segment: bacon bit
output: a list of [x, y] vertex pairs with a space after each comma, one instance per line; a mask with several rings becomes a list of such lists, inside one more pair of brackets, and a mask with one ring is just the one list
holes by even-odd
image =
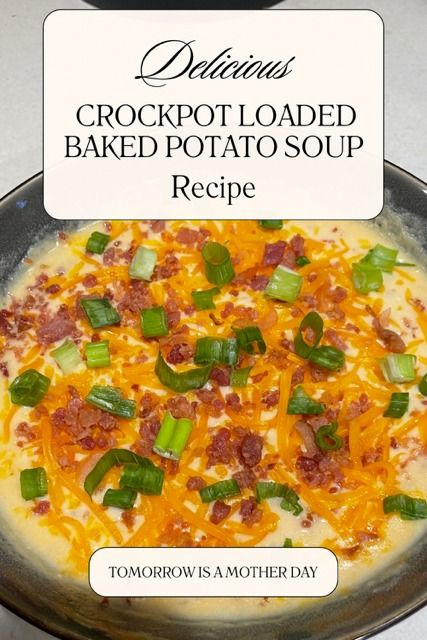
[[399, 444], [396, 438], [392, 436], [390, 439], [390, 444], [391, 448], [396, 449], [399, 447]]
[[226, 318], [231, 315], [234, 311], [234, 305], [232, 302], [228, 301], [225, 304], [224, 308], [221, 312], [221, 317], [225, 319]]
[[3, 308], [0, 312], [0, 333], [6, 337], [12, 335], [12, 331], [13, 327], [9, 320], [13, 315], [11, 312]]
[[176, 242], [186, 245], [192, 245], [196, 243], [198, 239], [198, 230], [185, 227], [181, 227], [178, 231], [176, 235]]
[[269, 409], [272, 407], [277, 405], [279, 401], [280, 396], [280, 392], [278, 388], [274, 390], [266, 390], [262, 395], [261, 402]]
[[315, 382], [322, 381], [326, 380], [328, 377], [330, 373], [330, 371], [321, 367], [315, 365], [310, 362], [309, 365], [309, 370], [311, 378], [311, 380]]
[[262, 291], [266, 288], [269, 281], [269, 280], [268, 276], [262, 275], [255, 275], [249, 280], [248, 284], [251, 289], [255, 291]]
[[112, 415], [99, 409], [93, 408], [85, 404], [74, 387], [69, 386], [69, 393], [71, 397], [66, 407], [61, 407], [55, 410], [51, 417], [51, 422], [53, 426], [66, 432], [77, 442], [83, 441], [84, 448], [88, 449], [93, 448], [91, 441], [87, 438], [93, 438], [92, 428], [97, 427], [105, 431], [110, 431], [117, 427], [117, 421]]
[[3, 375], [3, 376], [7, 378], [9, 377], [9, 373], [8, 366], [6, 362], [0, 362], [0, 371]]
[[311, 521], [307, 519], [303, 519], [301, 523], [302, 527], [308, 529], [306, 528], [310, 528], [312, 525], [312, 521]]
[[160, 232], [165, 230], [166, 224], [165, 220], [150, 220], [152, 221], [147, 221], [149, 225], [151, 230], [155, 233], [160, 233]]
[[237, 413], [241, 412], [243, 408], [241, 402], [241, 400], [238, 394], [233, 392], [234, 393], [230, 393], [225, 396], [226, 405], [233, 411]]
[[283, 348], [290, 352], [294, 353], [295, 351], [295, 349], [293, 341], [288, 339], [285, 337], [281, 340], [280, 344]]
[[266, 243], [264, 248], [264, 252], [262, 260], [262, 266], [276, 266], [280, 264], [284, 256], [285, 249], [288, 244], [284, 241], [279, 241], [275, 243]]
[[358, 400], [354, 400], [350, 403], [344, 416], [344, 419], [348, 421], [358, 417], [370, 409], [372, 405], [371, 401], [366, 393], [362, 393]]
[[183, 520], [179, 515], [173, 516], [167, 521], [162, 533], [159, 537], [158, 544], [160, 546], [164, 545], [170, 547], [192, 547], [196, 546], [190, 534], [189, 530], [190, 528], [188, 523]]
[[230, 386], [231, 370], [232, 369], [228, 368], [213, 367], [212, 371], [211, 371], [209, 379], [217, 383], [218, 386]]
[[340, 350], [345, 351], [348, 349], [348, 345], [346, 343], [333, 328], [327, 328], [324, 333], [325, 338], [335, 347]]
[[231, 433], [229, 429], [224, 427], [219, 429], [212, 439], [210, 444], [206, 448], [206, 453], [208, 457], [207, 464], [207, 468], [217, 464], [228, 464], [232, 461]]
[[43, 344], [50, 344], [66, 337], [78, 334], [77, 333], [77, 329], [75, 323], [70, 316], [69, 310], [67, 305], [61, 305], [59, 309], [53, 318], [42, 323], [37, 332], [37, 339]]
[[194, 347], [187, 342], [183, 341], [173, 345], [169, 352], [167, 353], [166, 358], [167, 362], [171, 364], [178, 364], [189, 361], [193, 358], [194, 354]]
[[159, 400], [155, 394], [150, 392], [145, 392], [142, 396], [140, 400], [140, 407], [139, 416], [143, 418], [149, 416], [159, 404]]
[[253, 383], [257, 383], [261, 381], [264, 377], [268, 376], [268, 371], [264, 371], [254, 375], [251, 375], [251, 378]]
[[216, 326], [221, 326], [223, 323], [218, 319], [216, 317], [213, 312], [210, 312], [209, 315], [209, 317]]
[[402, 338], [394, 331], [387, 329], [383, 327], [378, 319], [374, 318], [372, 325], [378, 336], [388, 350], [394, 353], [402, 353], [406, 351], [406, 346]]
[[206, 486], [206, 482], [202, 477], [196, 476], [192, 476], [190, 477], [189, 477], [186, 484], [186, 488], [191, 491], [198, 491], [204, 487]]
[[300, 257], [305, 255], [304, 240], [304, 239], [300, 234], [296, 234], [290, 241], [290, 246], [293, 251], [294, 252], [296, 257]]
[[215, 524], [219, 524], [223, 520], [229, 515], [231, 510], [231, 506], [226, 504], [222, 501], [216, 501], [214, 502], [211, 515], [210, 517], [210, 521]]
[[305, 371], [304, 366], [298, 366], [292, 374], [291, 383], [292, 386], [303, 383], [304, 381]]
[[426, 308], [424, 303], [418, 298], [410, 298], [410, 302], [417, 310], [421, 312], [425, 311]]
[[299, 420], [295, 423], [295, 429], [302, 438], [306, 453], [307, 458], [304, 456], [302, 463], [307, 459], [313, 459], [315, 455], [319, 453], [319, 451], [315, 443], [313, 428], [311, 426], [307, 421]]
[[312, 283], [313, 282], [317, 279], [318, 275], [316, 274], [318, 273], [312, 272], [308, 274], [307, 277], [308, 282]]
[[262, 460], [263, 438], [256, 434], [249, 433], [244, 436], [240, 445], [240, 460], [243, 465], [251, 468], [256, 466]]
[[201, 389], [196, 391], [196, 395], [202, 404], [206, 405], [209, 414], [217, 417], [220, 416], [225, 407], [225, 404], [222, 398], [219, 398], [215, 392], [205, 389]]
[[247, 499], [243, 499], [240, 504], [239, 513], [241, 516], [242, 522], [250, 528], [255, 524], [261, 521], [263, 512], [258, 506], [255, 497], [251, 496]]
[[133, 529], [135, 522], [135, 514], [133, 509], [129, 510], [123, 510], [121, 515], [121, 519], [129, 531]]
[[314, 487], [326, 487], [332, 483], [335, 486], [341, 487], [344, 480], [344, 476], [341, 470], [339, 462], [343, 465], [348, 466], [348, 454], [345, 452], [334, 452], [324, 456], [318, 453], [313, 457], [303, 456], [299, 456], [296, 461], [296, 468], [302, 480], [308, 485]]
[[254, 486], [257, 478], [253, 470], [249, 467], [245, 467], [239, 471], [232, 474], [232, 478], [237, 482], [241, 490], [252, 487]]
[[362, 465], [365, 466], [377, 462], [381, 460], [383, 451], [382, 447], [371, 447], [363, 453], [361, 457]]
[[160, 422], [157, 418], [153, 417], [140, 422], [139, 433], [141, 437], [141, 440], [138, 440], [136, 444], [139, 454], [146, 456], [151, 454], [154, 441], [158, 432], [160, 428]]
[[190, 403], [184, 395], [178, 395], [168, 399], [165, 406], [166, 410], [170, 411], [172, 415], [175, 419], [183, 418], [187, 418], [193, 421], [196, 417], [196, 413], [195, 409], [198, 404], [194, 402]]
[[93, 274], [89, 273], [84, 277], [82, 281], [82, 285], [87, 288], [91, 288], [96, 286], [98, 283], [97, 277]]
[[115, 247], [108, 247], [103, 254], [102, 260], [104, 265], [107, 266], [112, 266], [117, 260], [117, 251]]
[[345, 326], [345, 329], [349, 331], [355, 332], [356, 333], [360, 333], [360, 328], [355, 325], [351, 323], [347, 323]]
[[52, 284], [45, 289], [46, 293], [53, 295], [53, 294], [58, 293], [61, 289], [61, 287], [57, 284]]
[[332, 302], [337, 303], [341, 302], [345, 299], [347, 298], [348, 294], [347, 290], [340, 286], [338, 286], [334, 288], [330, 288], [328, 292], [328, 296]]
[[62, 242], [64, 243], [68, 241], [68, 234], [63, 231], [59, 231], [58, 234], [58, 239]]
[[170, 288], [167, 294], [167, 298], [165, 303], [164, 308], [166, 312], [168, 325], [170, 328], [174, 328], [180, 323], [181, 313], [179, 309], [178, 300], [174, 292]]
[[24, 421], [19, 423], [15, 429], [15, 433], [17, 437], [22, 439], [27, 442], [34, 440], [36, 438], [36, 434], [33, 426]]
[[41, 500], [37, 502], [37, 503], [33, 508], [32, 510], [34, 514], [39, 515], [44, 515], [48, 513], [50, 509], [50, 502], [47, 500]]
[[139, 280], [131, 280], [130, 284], [127, 288], [125, 293], [117, 305], [119, 312], [122, 312], [126, 310], [136, 313], [143, 309], [146, 309], [152, 307], [154, 303], [149, 287], [146, 283]]
[[163, 279], [167, 279], [176, 274], [180, 271], [181, 265], [178, 259], [173, 252], [170, 252], [165, 255], [163, 262], [155, 267], [152, 278], [153, 281]]

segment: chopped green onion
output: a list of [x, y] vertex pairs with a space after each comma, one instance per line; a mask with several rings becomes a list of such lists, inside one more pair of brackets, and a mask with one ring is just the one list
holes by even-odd
[[109, 413], [128, 419], [133, 419], [136, 415], [136, 401], [124, 398], [121, 390], [115, 387], [94, 385], [86, 398], [87, 402]]
[[156, 251], [140, 246], [136, 251], [129, 267], [129, 274], [131, 278], [141, 280], [149, 280], [153, 274], [157, 259], [157, 255]]
[[396, 264], [397, 254], [398, 256], [398, 250], [389, 248], [378, 243], [374, 248], [370, 250], [366, 256], [361, 261], [362, 264], [369, 264], [385, 272], [391, 273]]
[[233, 496], [240, 493], [240, 488], [236, 480], [232, 479], [225, 479], [227, 480], [220, 481], [204, 487], [198, 491], [203, 503], [208, 503], [215, 500], [219, 500]]
[[389, 405], [383, 415], [385, 417], [401, 418], [407, 411], [409, 406], [409, 392], [399, 392], [397, 393], [392, 393]]
[[318, 447], [321, 451], [334, 451], [340, 449], [343, 445], [343, 438], [335, 433], [338, 426], [336, 422], [332, 422], [322, 426], [316, 431], [315, 436], [315, 442]]
[[323, 413], [325, 410], [325, 405], [313, 399], [306, 393], [301, 385], [297, 385], [288, 401], [287, 414], [290, 415], [315, 415]]
[[380, 289], [383, 283], [382, 271], [378, 268], [369, 263], [358, 262], [352, 264], [352, 279], [353, 285], [357, 292], [363, 294], [367, 294], [372, 291], [376, 291]]
[[160, 351], [159, 351], [155, 367], [155, 372], [158, 378], [163, 385], [179, 393], [185, 392], [189, 390], [201, 388], [207, 383], [212, 369], [212, 364], [192, 369], [187, 370], [183, 372], [177, 372], [170, 367], [165, 361]]
[[222, 338], [204, 337], [197, 340], [194, 358], [194, 363], [202, 365], [212, 363], [220, 363], [234, 366], [238, 360], [239, 351], [238, 340], [235, 338]]
[[82, 360], [78, 349], [73, 340], [67, 339], [63, 344], [52, 351], [51, 354], [62, 371], [65, 375], [73, 371], [81, 364]]
[[291, 538], [286, 538], [282, 546], [284, 548], [291, 548], [293, 547], [293, 543]]
[[162, 457], [175, 460], [179, 460], [190, 436], [193, 426], [192, 421], [186, 418], [175, 419], [170, 412], [166, 412], [159, 431], [153, 445], [153, 451]]
[[231, 387], [246, 387], [248, 383], [248, 379], [252, 368], [253, 367], [249, 366], [243, 368], [233, 369], [231, 373], [230, 382]]
[[131, 464], [133, 463], [125, 465], [120, 481], [120, 488], [126, 487], [134, 489], [145, 495], [161, 495], [164, 478], [164, 470], [153, 465], [144, 467], [138, 464]]
[[265, 229], [270, 229], [277, 230], [282, 229], [283, 225], [283, 221], [282, 220], [278, 220], [274, 219], [276, 220], [259, 220], [258, 222], [260, 227], [264, 228]]
[[205, 273], [208, 281], [213, 284], [221, 286], [231, 281], [234, 277], [235, 273], [232, 264], [230, 254], [227, 248], [219, 243], [215, 242], [207, 242], [202, 249], [202, 255], [205, 265]]
[[103, 500], [103, 506], [114, 507], [126, 510], [133, 509], [137, 496], [137, 492], [133, 489], [125, 487], [121, 489], [108, 489], [104, 495]]
[[297, 257], [295, 261], [297, 265], [301, 267], [311, 263], [307, 256], [304, 255], [302, 256]]
[[150, 467], [154, 465], [148, 458], [144, 458], [127, 449], [111, 449], [104, 454], [98, 461], [90, 472], [86, 477], [84, 483], [84, 488], [91, 497], [97, 487], [111, 468], [124, 464], [131, 463], [137, 464], [143, 467]]
[[90, 368], [95, 368], [106, 367], [110, 366], [111, 362], [109, 347], [109, 342], [107, 339], [102, 341], [87, 343], [85, 347], [85, 353], [87, 361], [87, 366]]
[[13, 381], [9, 387], [9, 390], [11, 394], [11, 400], [13, 404], [34, 407], [41, 401], [47, 392], [50, 385], [50, 379], [37, 371], [33, 369], [28, 369], [21, 374]]
[[[323, 335], [323, 320], [317, 312], [311, 311], [305, 316], [301, 322], [297, 333], [294, 340], [295, 351], [297, 355], [303, 358], [308, 358], [313, 350], [319, 343]], [[309, 328], [314, 332], [314, 340], [312, 344], [306, 343], [303, 336], [303, 330]]]
[[327, 345], [317, 347], [310, 352], [309, 360], [315, 365], [334, 371], [342, 368], [345, 362], [345, 353], [337, 348]]
[[21, 471], [20, 476], [21, 495], [26, 500], [30, 500], [39, 497], [45, 496], [48, 492], [48, 483], [45, 469], [41, 467], [31, 468]]
[[237, 337], [238, 344], [242, 350], [251, 355], [255, 353], [255, 351], [253, 344], [254, 342], [260, 355], [266, 353], [266, 344], [260, 330], [257, 326], [250, 326], [243, 328], [236, 327], [232, 327]]
[[427, 519], [427, 501], [423, 499], [413, 498], [404, 494], [394, 494], [396, 495], [389, 496], [383, 499], [383, 507], [384, 513], [388, 513], [395, 512], [400, 514], [401, 519], [406, 520]]
[[214, 287], [208, 290], [191, 291], [193, 292], [191, 293], [194, 305], [197, 310], [202, 310], [215, 309], [216, 307], [213, 298], [220, 293], [220, 289], [218, 287]]
[[118, 313], [107, 298], [89, 298], [87, 299], [81, 299], [80, 303], [92, 327], [96, 329], [105, 326], [117, 324], [120, 322], [120, 317]]
[[149, 338], [165, 336], [167, 335], [169, 330], [167, 316], [164, 307], [160, 306], [141, 310], [140, 315], [142, 332], [144, 337]]
[[265, 291], [265, 296], [281, 300], [287, 302], [295, 302], [300, 293], [303, 281], [303, 277], [299, 274], [291, 270], [284, 266], [280, 265], [274, 270]]
[[98, 231], [94, 231], [91, 235], [87, 241], [86, 248], [86, 252], [94, 253], [99, 254], [103, 254], [107, 245], [110, 240], [110, 236], [106, 234], [102, 233]]
[[304, 510], [300, 504], [298, 494], [286, 484], [284, 484], [273, 482], [257, 482], [256, 484], [255, 495], [257, 502], [268, 499], [277, 497], [282, 498], [281, 507], [282, 509], [293, 512], [296, 517], [298, 515]]
[[388, 382], [401, 383], [414, 381], [416, 378], [415, 368], [416, 362], [416, 356], [412, 354], [390, 354], [378, 360], [381, 371], [384, 377]]
[[423, 396], [427, 396], [427, 374], [425, 374], [420, 381], [418, 387], [420, 392]]
[[403, 261], [401, 261], [397, 260], [395, 266], [397, 267], [401, 267], [405, 266], [410, 267], [414, 267], [418, 266], [414, 263], [411, 263]]

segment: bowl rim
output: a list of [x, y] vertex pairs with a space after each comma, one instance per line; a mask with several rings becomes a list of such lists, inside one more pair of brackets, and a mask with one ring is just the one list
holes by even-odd
[[[10, 598], [7, 600], [0, 595], [0, 605], [13, 614], [42, 631], [51, 635], [61, 640], [81, 640], [82, 636], [74, 634], [73, 632], [55, 628], [55, 624], [50, 624], [49, 621], [34, 616], [26, 612], [25, 608], [20, 606]], [[350, 640], [366, 640], [379, 633], [402, 621], [423, 608], [427, 603], [427, 591], [419, 600], [409, 605], [403, 610], [397, 613], [388, 619], [379, 623], [360, 635], [354, 636]], [[384, 173], [389, 172], [391, 175], [409, 182], [410, 186], [416, 189], [424, 192], [427, 199], [427, 182], [417, 177], [408, 171], [389, 161], [384, 160]], [[2, 196], [0, 199], [0, 210], [4, 204], [24, 188], [43, 178], [43, 171], [40, 171], [25, 180]]]

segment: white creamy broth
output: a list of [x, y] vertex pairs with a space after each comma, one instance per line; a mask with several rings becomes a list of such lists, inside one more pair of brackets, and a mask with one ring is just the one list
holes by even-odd
[[[60, 573], [66, 579], [87, 581], [84, 557], [76, 552], [83, 538], [89, 552], [101, 546], [117, 546], [114, 532], [121, 537], [120, 545], [134, 540], [135, 532], [155, 515], [155, 497], [138, 496], [132, 528], [123, 520], [120, 509], [101, 507], [102, 493], [93, 494], [99, 510], [94, 513], [62, 479], [76, 476], [81, 488], [85, 475], [92, 466], [84, 461], [105, 450], [74, 447], [71, 467], [63, 466], [57, 451], [49, 484], [50, 511], [45, 514], [35, 514], [36, 501], [25, 502], [20, 495], [19, 474], [22, 469], [46, 464], [46, 425], [29, 441], [20, 435], [18, 425], [38, 423], [32, 408], [11, 406], [7, 385], [23, 370], [33, 365], [52, 379], [48, 408], [51, 415], [56, 388], [64, 389], [64, 378], [51, 353], [64, 339], [45, 345], [39, 353], [35, 348], [37, 330], [32, 326], [24, 334], [7, 339], [0, 360], [6, 364], [9, 378], [2, 377], [2, 420], [8, 422], [0, 449], [0, 483], [3, 499], [0, 508], [3, 522], [15, 539], [50, 570]], [[306, 494], [299, 495], [304, 512], [298, 517], [280, 507], [280, 499], [269, 500], [264, 516], [272, 524], [254, 545], [282, 546], [285, 538], [291, 538], [295, 546], [329, 546], [340, 556], [339, 592], [345, 592], [398, 557], [425, 529], [422, 521], [403, 521], [395, 514], [373, 524], [358, 516], [365, 529], [352, 531], [348, 517], [341, 517], [350, 533], [348, 537], [337, 531], [328, 519], [311, 507], [304, 495], [318, 494], [317, 488], [305, 487]], [[372, 488], [350, 475], [342, 495], [360, 490], [360, 499], [349, 503], [353, 514], [361, 501], [373, 502], [372, 491], [385, 498], [387, 485], [395, 492], [422, 498], [427, 495], [427, 460], [424, 449], [427, 444], [421, 434], [426, 412], [424, 400], [415, 383], [406, 385], [389, 385], [389, 391], [409, 391], [411, 413], [382, 427], [380, 460], [387, 440], [394, 439], [386, 462], [396, 475], [393, 483], [385, 470], [375, 476]], [[83, 275], [109, 269], [98, 255], [87, 260], [83, 250], [88, 237], [93, 230], [106, 231], [102, 224], [89, 225], [64, 241], [46, 241], [32, 250], [30, 260], [11, 282], [5, 305], [33, 294], [34, 281], [43, 273], [61, 289], [47, 300], [47, 310], [52, 316], [62, 304], [74, 305], [76, 295], [98, 293], [97, 286], [85, 288], [82, 284]], [[427, 369], [427, 345], [419, 318], [426, 317], [421, 306], [427, 283], [427, 275], [418, 267], [400, 267], [384, 275], [384, 288], [356, 299], [351, 292], [346, 309], [352, 304], [359, 314], [345, 319], [351, 324], [359, 319], [371, 328], [372, 318], [364, 306], [368, 305], [379, 313], [391, 309], [387, 327], [401, 335], [409, 352], [417, 355], [418, 379]], [[305, 237], [313, 270], [326, 252], [333, 257], [324, 269], [329, 273], [331, 286], [343, 286], [339, 258], [350, 263], [358, 260], [379, 242], [392, 247], [397, 243], [380, 233], [375, 225], [356, 222], [309, 221], [286, 224], [280, 232], [255, 231], [259, 244], [288, 240], [298, 233]], [[308, 605], [310, 601], [295, 599], [241, 599], [149, 600], [142, 604], [174, 616], [232, 619], [274, 614], [286, 608]], [[170, 396], [150, 371], [154, 365], [156, 341], [146, 344], [130, 324], [125, 347], [144, 354], [140, 365], [114, 347], [112, 368], [91, 372], [91, 383], [118, 386], [127, 378], [127, 364], [141, 370], [141, 385], [135, 394], [150, 391], [164, 403]], [[372, 376], [372, 366], [366, 355], [361, 359], [357, 341], [351, 342], [351, 330], [325, 315], [325, 327], [339, 327], [348, 343], [346, 351], [346, 381], [363, 391], [373, 385], [384, 395], [384, 389]], [[254, 425], [255, 433], [261, 433], [267, 457], [293, 479], [297, 493], [304, 482], [295, 470], [278, 458], [277, 405], [259, 411], [259, 427]], [[157, 249], [161, 260], [180, 225], [167, 223], [165, 238], [142, 223], [136, 227], [120, 227], [114, 241], [124, 250], [134, 241]], [[173, 252], [185, 267], [185, 278], [173, 284], [188, 291], [214, 286], [207, 283], [186, 244]], [[239, 510], [234, 508], [227, 519], [216, 526], [238, 545], [255, 536], [256, 525], [243, 531]], [[222, 310], [227, 303], [243, 307], [256, 306], [261, 294], [245, 287], [236, 292], [229, 287], [222, 290], [217, 305]], [[200, 320], [200, 315], [181, 310], [181, 320], [197, 338], [213, 332], [220, 337], [227, 328]], [[283, 322], [283, 339], [292, 340], [298, 323], [311, 308], [302, 305], [302, 317], [289, 315], [289, 304], [270, 302]], [[186, 511], [178, 517], [211, 520], [212, 506], [202, 513], [193, 493], [181, 493]], [[209, 227], [218, 242], [225, 242], [256, 223], [236, 223], [224, 229], [221, 221]], [[138, 420], [122, 426], [124, 431], [116, 436], [117, 446], [130, 448], [138, 439]], [[213, 436], [221, 427], [230, 428], [229, 414], [205, 416], [203, 429]], [[242, 258], [234, 267], [237, 274], [249, 267], [253, 240], [242, 234]], [[80, 336], [76, 338], [80, 351], [93, 333], [84, 317], [75, 320]], [[163, 304], [169, 295], [161, 279], [150, 285], [155, 304]], [[191, 522], [190, 535], [195, 544], [213, 544], [203, 528]], [[204, 474], [199, 456], [193, 456], [184, 463], [187, 476]], [[231, 471], [222, 462], [205, 471], [209, 478], [222, 481]], [[236, 390], [224, 385], [217, 391], [224, 398], [237, 390], [243, 403], [251, 401], [251, 389]], [[322, 400], [323, 382], [303, 381], [314, 398]], [[281, 371], [267, 359], [273, 389], [280, 388]], [[278, 333], [266, 329], [267, 354], [276, 347]], [[85, 362], [70, 377], [70, 385], [87, 378]], [[112, 471], [101, 488], [117, 488], [118, 472]], [[117, 335], [107, 328], [98, 330], [102, 339], [117, 339]], [[168, 491], [173, 491], [184, 472], [169, 478]], [[120, 279], [116, 272], [110, 277], [116, 282], [125, 277], [126, 263], [120, 261]], [[254, 359], [253, 372], [262, 373], [261, 358]], [[107, 528], [98, 516], [101, 510], [113, 525]], [[148, 532], [135, 541], [143, 547], [149, 542]], [[363, 450], [363, 438], [372, 426], [363, 425], [360, 436]], [[266, 479], [276, 481], [285, 479], [274, 471]], [[399, 250], [399, 260], [411, 262], [410, 256]], [[66, 534], [57, 524], [63, 514]], [[353, 370], [359, 375], [357, 384], [350, 378]], [[306, 283], [311, 267], [307, 265], [303, 274]], [[264, 431], [262, 425], [270, 422], [274, 426]], [[62, 407], [66, 402], [66, 390], [62, 392]], [[372, 533], [368, 540], [356, 535]], [[372, 421], [383, 420], [381, 411]], [[198, 422], [191, 437], [197, 437]], [[169, 544], [161, 536], [158, 544]], [[66, 280], [76, 282], [69, 289]], [[418, 308], [412, 301], [421, 298]], [[246, 499], [250, 492], [246, 489], [242, 493]], [[32, 348], [35, 357], [27, 359]], [[304, 455], [304, 442], [298, 445]], [[296, 367], [295, 354], [290, 361]], [[208, 382], [208, 390], [217, 389]], [[171, 513], [178, 507], [172, 502]], [[48, 437], [55, 439], [55, 429]], [[382, 348], [375, 339], [376, 350]], [[344, 504], [337, 499], [336, 508]]]

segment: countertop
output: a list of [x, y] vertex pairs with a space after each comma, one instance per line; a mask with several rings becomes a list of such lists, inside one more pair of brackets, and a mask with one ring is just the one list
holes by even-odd
[[[49, 12], [61, 8], [88, 8], [87, 3], [77, 0], [0, 0], [0, 128], [1, 136], [0, 159], [0, 197], [42, 168], [42, 82], [41, 77], [42, 21]], [[385, 87], [385, 157], [427, 182], [427, 120], [426, 116], [427, 98], [427, 67], [426, 63], [427, 3], [423, 0], [407, 0], [403, 2], [388, 0], [373, 0], [369, 2], [354, 0], [286, 0], [275, 7], [292, 9], [341, 8], [362, 8], [376, 10], [384, 19], [386, 40]], [[0, 640], [47, 640], [54, 637], [38, 630], [0, 607]], [[399, 640], [406, 638], [421, 640], [427, 637], [427, 607], [391, 628], [375, 636], [375, 640]]]

